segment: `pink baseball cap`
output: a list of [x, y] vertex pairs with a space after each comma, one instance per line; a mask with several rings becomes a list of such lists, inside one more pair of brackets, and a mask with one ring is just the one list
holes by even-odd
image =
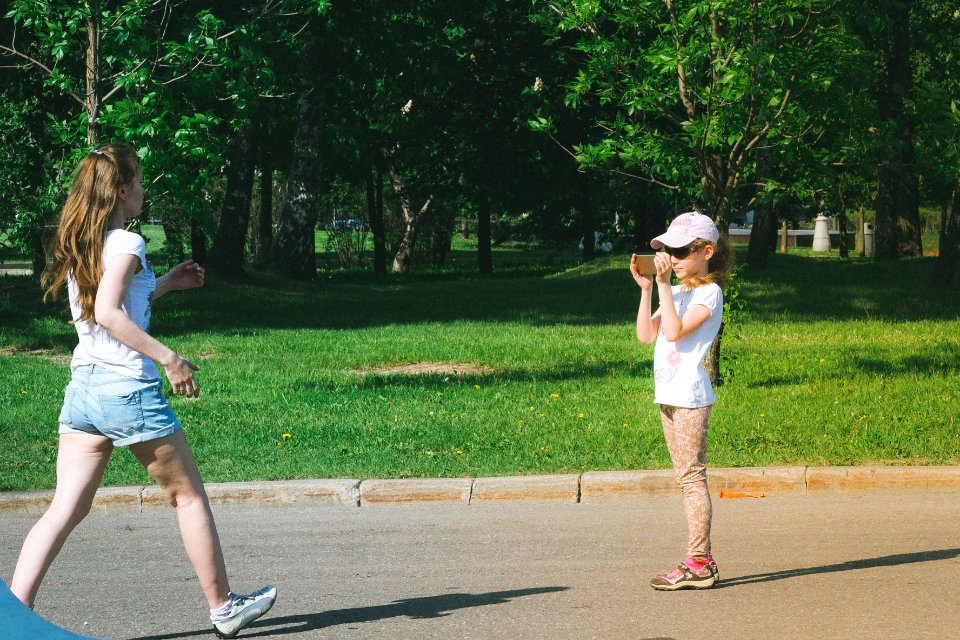
[[667, 231], [651, 240], [650, 244], [652, 248], [659, 249], [665, 246], [676, 248], [686, 246], [697, 239], [703, 239], [716, 243], [719, 239], [719, 232], [713, 220], [707, 216], [696, 212], [689, 212], [678, 215], [671, 223]]

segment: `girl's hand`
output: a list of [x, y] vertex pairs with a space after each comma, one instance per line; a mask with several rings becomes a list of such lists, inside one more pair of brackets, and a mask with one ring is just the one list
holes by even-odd
[[671, 286], [671, 278], [673, 270], [672, 259], [666, 252], [660, 251], [655, 254], [654, 259], [657, 270], [655, 278], [658, 285], [664, 285]]
[[648, 292], [652, 291], [653, 283], [653, 278], [647, 274], [642, 274], [638, 272], [635, 259], [636, 254], [632, 254], [630, 264], [630, 271], [633, 278], [642, 291]]
[[199, 386], [193, 375], [193, 371], [199, 371], [200, 369], [197, 365], [174, 353], [174, 359], [170, 364], [163, 364], [166, 376], [171, 385], [173, 394], [196, 398], [200, 393]]
[[167, 282], [169, 290], [183, 290], [202, 287], [204, 283], [204, 279], [205, 271], [200, 265], [192, 260], [188, 260], [175, 266], [166, 275]]

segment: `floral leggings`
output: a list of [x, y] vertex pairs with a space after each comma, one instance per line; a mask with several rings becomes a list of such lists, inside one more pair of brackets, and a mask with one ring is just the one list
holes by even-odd
[[712, 504], [707, 484], [706, 463], [708, 424], [711, 406], [696, 408], [683, 408], [660, 404], [661, 417], [665, 438], [674, 468], [677, 482], [682, 492], [688, 527], [688, 557], [707, 557], [710, 553], [710, 534], [712, 515]]

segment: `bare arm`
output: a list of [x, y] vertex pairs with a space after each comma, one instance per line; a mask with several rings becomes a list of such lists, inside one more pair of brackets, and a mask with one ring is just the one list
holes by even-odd
[[654, 342], [660, 327], [661, 317], [659, 308], [655, 313], [651, 314], [652, 300], [651, 302], [652, 295], [650, 291], [643, 291], [641, 295], [641, 299], [638, 311], [636, 326], [636, 333], [638, 341], [645, 344], [650, 344]]
[[142, 330], [122, 309], [122, 302], [126, 295], [133, 277], [140, 268], [140, 262], [136, 255], [125, 254], [114, 257], [106, 267], [98, 288], [95, 304], [95, 321], [117, 340], [128, 347], [161, 364], [173, 389], [173, 393], [195, 397], [199, 396], [199, 387], [192, 373], [200, 369], [197, 366], [183, 358]]
[[685, 338], [697, 330], [711, 315], [709, 308], [701, 304], [694, 304], [687, 309], [682, 318], [678, 316], [672, 302], [672, 293], [667, 295], [670, 299], [670, 304], [666, 306], [663, 295], [663, 288], [661, 288], [661, 307], [664, 337], [671, 342], [676, 342]]
[[201, 266], [192, 260], [188, 260], [173, 267], [169, 272], [157, 279], [157, 287], [152, 299], [156, 300], [170, 291], [181, 290], [202, 287], [204, 283], [205, 271]]
[[688, 336], [699, 328], [711, 315], [710, 311], [705, 305], [696, 304], [689, 307], [682, 318], [677, 314], [673, 300], [670, 276], [672, 269], [672, 264], [670, 258], [666, 253], [661, 252], [656, 254], [655, 259], [657, 266], [656, 282], [658, 287], [660, 302], [658, 312], [664, 336], [669, 342], [676, 342]]
[[641, 290], [641, 298], [636, 321], [636, 335], [639, 342], [649, 345], [655, 341], [660, 323], [660, 312], [652, 313], [652, 288], [653, 280], [650, 275], [639, 273], [633, 259], [631, 259], [630, 268], [631, 274]]

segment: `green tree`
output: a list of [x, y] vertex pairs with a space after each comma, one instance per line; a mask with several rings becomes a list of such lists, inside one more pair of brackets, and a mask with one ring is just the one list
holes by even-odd
[[[626, 174], [656, 187], [681, 192], [691, 205], [714, 217], [724, 233], [757, 146], [779, 129], [785, 116], [794, 108], [792, 97], [796, 81], [821, 54], [820, 44], [832, 40], [825, 35], [835, 26], [826, 11], [830, 3], [787, 0], [769, 3], [716, 0], [644, 0], [627, 2], [541, 3], [543, 20], [549, 20], [556, 38], [575, 31], [579, 36], [571, 48], [585, 59], [569, 86], [568, 103], [575, 107], [591, 101], [601, 114], [594, 124], [598, 137], [572, 150], [582, 166], [603, 168]], [[548, 120], [541, 127], [553, 127]]]
[[925, 20], [925, 26], [916, 30], [920, 54], [917, 58], [917, 108], [923, 116], [917, 133], [918, 161], [923, 178], [921, 193], [927, 201], [937, 206], [941, 211], [939, 253], [935, 274], [939, 283], [954, 289], [960, 289], [960, 54], [960, 15], [954, 3], [940, 0], [928, 0], [918, 12]]
[[920, 13], [912, 10], [913, 4], [899, 0], [874, 0], [866, 3], [854, 14], [864, 38], [873, 45], [880, 71], [876, 88], [878, 142], [886, 151], [878, 157], [877, 169], [876, 218], [876, 258], [882, 260], [892, 260], [904, 256], [922, 255], [919, 209], [919, 185], [915, 162], [914, 134], [916, 127], [913, 57], [915, 46], [914, 30]]

